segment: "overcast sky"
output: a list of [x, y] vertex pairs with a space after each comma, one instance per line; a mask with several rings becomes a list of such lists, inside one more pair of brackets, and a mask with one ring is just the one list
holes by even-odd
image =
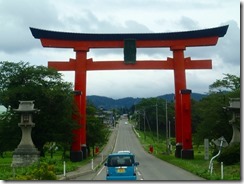
[[[187, 31], [217, 27], [224, 25], [229, 25], [226, 36], [220, 38], [216, 46], [212, 47], [203, 47], [187, 48], [185, 52], [185, 57], [192, 57], [192, 59], [212, 59], [213, 70], [186, 70], [187, 88], [197, 93], [207, 93], [210, 85], [218, 79], [222, 79], [226, 73], [240, 76], [240, 1], [234, 0], [42, 0], [38, 1], [28, 0], [0, 0], [0, 61], [10, 61], [15, 62], [24, 61], [34, 65], [42, 65], [47, 66], [47, 61], [67, 61], [71, 58], [75, 58], [75, 54], [72, 49], [65, 49], [43, 48], [39, 40], [32, 37], [29, 27], [67, 32], [93, 33], [135, 33]], [[98, 95], [110, 97], [116, 99], [126, 97], [154, 97], [169, 93], [174, 93], [174, 84], [173, 71], [169, 70], [118, 70], [116, 71], [96, 71], [88, 72], [87, 77], [87, 95]], [[93, 60], [123, 60], [123, 49], [102, 49], [98, 50], [92, 49], [88, 54], [88, 58], [93, 58]], [[137, 49], [137, 59], [157, 59], [166, 60], [167, 57], [172, 57], [172, 52], [166, 48], [156, 49]], [[65, 81], [74, 82], [74, 76], [73, 72], [63, 72]]]

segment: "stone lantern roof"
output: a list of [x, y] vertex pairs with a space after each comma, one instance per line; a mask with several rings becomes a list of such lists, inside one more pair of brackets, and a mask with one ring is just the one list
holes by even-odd
[[240, 98], [230, 98], [230, 103], [229, 101], [230, 105], [228, 108], [233, 109], [240, 109]]
[[34, 100], [31, 101], [19, 101], [20, 103], [18, 109], [13, 109], [14, 111], [22, 113], [20, 112], [34, 112], [38, 111], [38, 109], [34, 109], [34, 102], [33, 104]]
[[240, 98], [229, 98], [229, 106], [223, 107], [225, 109], [232, 112], [240, 112], [240, 106], [241, 106], [240, 102]]

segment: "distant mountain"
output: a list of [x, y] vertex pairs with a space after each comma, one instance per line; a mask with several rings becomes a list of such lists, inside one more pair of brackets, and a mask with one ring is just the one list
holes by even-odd
[[[191, 93], [191, 98], [197, 101], [201, 100], [203, 97], [208, 96], [205, 94], [195, 93]], [[157, 97], [160, 98], [164, 99], [168, 101], [173, 101], [174, 99], [174, 95], [172, 92], [171, 94], [167, 94], [159, 96]]]
[[87, 96], [87, 100], [94, 104], [96, 107], [106, 109], [108, 110], [113, 109], [120, 108], [124, 107], [129, 108], [134, 104], [138, 103], [141, 99], [139, 98], [134, 98], [130, 97], [119, 99], [116, 100], [111, 98], [107, 97], [93, 95], [91, 96]]
[[[87, 100], [94, 104], [96, 107], [101, 108], [108, 110], [112, 109], [121, 108], [126, 107], [124, 108], [129, 108], [133, 105], [136, 104], [141, 101], [142, 98], [138, 98], [128, 97], [119, 99], [115, 99], [107, 97], [102, 96], [90, 95], [92, 96], [87, 96]], [[156, 98], [161, 98], [166, 100], [169, 101], [173, 101], [174, 99], [174, 95], [173, 93], [171, 94], [167, 94], [159, 96]], [[191, 96], [191, 98], [198, 101], [207, 95], [196, 93], [192, 93]]]

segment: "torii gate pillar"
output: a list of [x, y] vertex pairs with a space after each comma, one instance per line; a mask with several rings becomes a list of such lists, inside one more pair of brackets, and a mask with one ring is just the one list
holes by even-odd
[[171, 51], [173, 51], [174, 70], [175, 88], [175, 122], [176, 142], [176, 149], [175, 156], [180, 158], [181, 157], [182, 141], [182, 127], [183, 121], [182, 123], [181, 106], [181, 97], [180, 90], [185, 89], [186, 89], [186, 81], [184, 61], [184, 53], [185, 47], [181, 47], [180, 46], [176, 47], [171, 47]]
[[78, 128], [80, 129], [74, 130], [74, 135], [76, 136], [72, 144], [71, 149], [70, 155], [71, 161], [79, 161], [86, 158], [87, 156], [86, 135], [86, 82], [87, 74], [86, 76], [87, 71], [86, 67], [87, 53], [90, 50], [86, 48], [77, 48], [75, 49], [76, 55], [76, 61], [74, 61], [75, 65], [74, 64], [75, 75], [75, 79], [74, 90], [80, 92], [80, 93], [75, 95], [75, 100], [79, 113], [81, 117], [77, 117], [78, 124], [82, 127]]
[[174, 68], [175, 90], [175, 123], [176, 141], [176, 145], [175, 156], [179, 158], [183, 158], [192, 159], [194, 158], [194, 153], [192, 148], [192, 144], [191, 121], [191, 116], [190, 101], [191, 103], [190, 95], [191, 91], [190, 90], [186, 90], [186, 81], [185, 68], [186, 70], [184, 53], [185, 47], [183, 46], [175, 46], [170, 48], [173, 53]]

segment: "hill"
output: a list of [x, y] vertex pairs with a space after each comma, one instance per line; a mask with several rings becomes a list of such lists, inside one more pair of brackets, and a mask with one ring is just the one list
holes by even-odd
[[[107, 97], [94, 95], [90, 95], [92, 96], [87, 96], [87, 100], [94, 104], [96, 107], [105, 109], [107, 110], [119, 108], [129, 108], [133, 105], [138, 103], [143, 98], [138, 98], [128, 97], [119, 99], [115, 99]], [[167, 94], [159, 96], [156, 98], [161, 98], [166, 100], [169, 101], [173, 101], [174, 99], [174, 95], [173, 93], [171, 94]], [[207, 95], [196, 93], [192, 93], [191, 96], [191, 98], [198, 101], [202, 99], [202, 98]]]

